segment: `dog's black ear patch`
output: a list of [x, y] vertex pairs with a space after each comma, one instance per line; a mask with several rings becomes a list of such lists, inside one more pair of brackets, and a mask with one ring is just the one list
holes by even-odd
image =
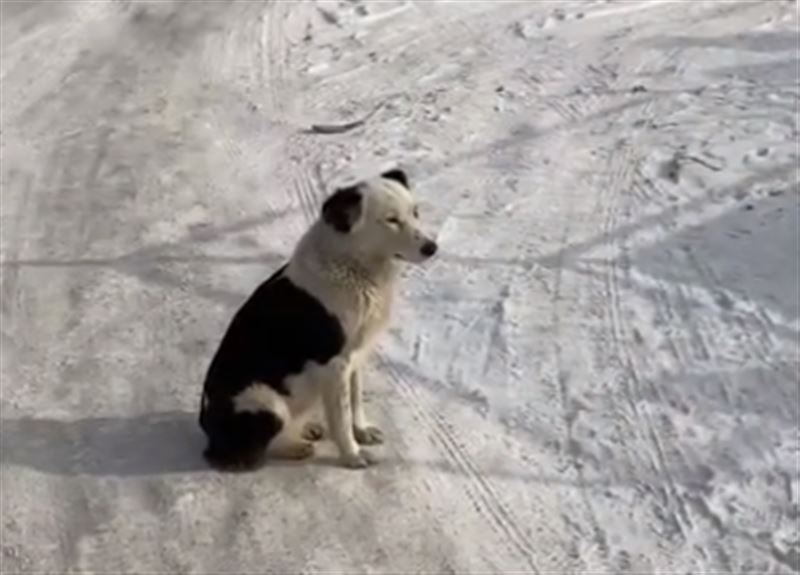
[[398, 168], [394, 168], [385, 172], [381, 174], [381, 177], [387, 179], [395, 181], [403, 185], [404, 187], [409, 188], [408, 179], [406, 173], [402, 170]]
[[322, 209], [322, 216], [324, 221], [338, 231], [342, 233], [348, 233], [358, 221], [361, 217], [363, 209], [363, 194], [358, 190], [358, 186], [352, 186], [347, 188], [343, 188], [338, 190], [324, 201]]

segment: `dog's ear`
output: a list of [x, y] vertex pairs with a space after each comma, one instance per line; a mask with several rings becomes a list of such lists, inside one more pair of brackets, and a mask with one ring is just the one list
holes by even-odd
[[398, 168], [394, 168], [387, 171], [381, 174], [381, 177], [387, 179], [392, 180], [399, 183], [408, 189], [410, 189], [408, 179], [406, 173], [402, 169]]
[[344, 188], [338, 190], [324, 201], [322, 209], [322, 217], [325, 222], [336, 230], [342, 233], [349, 233], [362, 217], [363, 209], [363, 194], [359, 191], [358, 186], [353, 186]]

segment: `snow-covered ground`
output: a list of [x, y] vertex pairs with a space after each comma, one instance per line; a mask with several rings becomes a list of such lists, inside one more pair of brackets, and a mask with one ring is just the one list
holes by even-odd
[[[787, 573], [800, 569], [798, 439], [798, 33], [797, 3], [784, 1], [338, 2], [8, 2], [2, 1], [2, 254], [2, 573], [85, 571], [104, 573], [484, 572]], [[303, 466], [274, 463], [253, 474], [222, 475], [205, 468], [195, 416], [204, 370], [235, 307], [286, 256], [336, 180], [370, 174], [397, 161], [407, 167], [443, 252], [434, 263], [407, 271], [398, 308], [369, 377], [369, 408], [388, 436], [379, 465], [363, 472], [344, 471], [329, 454]], [[309, 133], [311, 124], [344, 124], [381, 105], [363, 126], [343, 134]]]

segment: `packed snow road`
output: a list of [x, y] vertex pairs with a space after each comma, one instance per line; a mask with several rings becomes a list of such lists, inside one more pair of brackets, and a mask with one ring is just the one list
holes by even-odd
[[[2, 152], [2, 363], [2, 572], [195, 573], [314, 572], [787, 572], [800, 570], [798, 428], [798, 23], [795, 2], [570, 1], [488, 2], [5, 2], [1, 4]], [[360, 473], [338, 467], [332, 450], [308, 465], [271, 464], [256, 473], [223, 475], [206, 469], [196, 415], [204, 371], [234, 309], [288, 254], [335, 182], [398, 163], [405, 165], [443, 252], [430, 265], [407, 270], [391, 329], [368, 376], [368, 407], [388, 438], [378, 465]], [[324, 128], [367, 118], [345, 131]]]

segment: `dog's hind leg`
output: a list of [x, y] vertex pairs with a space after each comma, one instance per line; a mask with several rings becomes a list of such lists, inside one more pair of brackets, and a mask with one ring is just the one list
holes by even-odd
[[303, 426], [301, 434], [302, 439], [313, 442], [323, 440], [327, 434], [323, 423], [316, 421], [309, 421]]
[[211, 418], [205, 416], [209, 445], [205, 454], [207, 460], [216, 466], [224, 468], [251, 469], [260, 466], [273, 443], [277, 441], [282, 446], [286, 445], [283, 438], [287, 433], [291, 417], [288, 407], [284, 398], [267, 384], [257, 382], [249, 385], [229, 402], [221, 404], [214, 419], [213, 429], [209, 427]]
[[284, 428], [284, 431], [274, 438], [267, 450], [267, 454], [270, 458], [293, 460], [300, 460], [309, 458], [313, 456], [315, 451], [314, 444], [297, 437], [295, 430]]
[[300, 426], [301, 430], [300, 434], [302, 439], [309, 441], [316, 442], [326, 438], [327, 432], [324, 422], [325, 415], [322, 408], [322, 402], [317, 400], [304, 412], [296, 416]]
[[279, 432], [270, 437], [269, 444], [265, 445], [266, 455], [271, 458], [297, 460], [309, 458], [314, 454], [314, 447], [312, 443], [303, 440], [298, 433], [296, 415], [301, 415], [305, 410], [304, 401], [298, 401], [297, 397], [282, 395], [266, 384], [258, 383], [251, 386], [237, 397], [236, 405], [239, 410], [267, 410], [275, 416], [281, 423]]

